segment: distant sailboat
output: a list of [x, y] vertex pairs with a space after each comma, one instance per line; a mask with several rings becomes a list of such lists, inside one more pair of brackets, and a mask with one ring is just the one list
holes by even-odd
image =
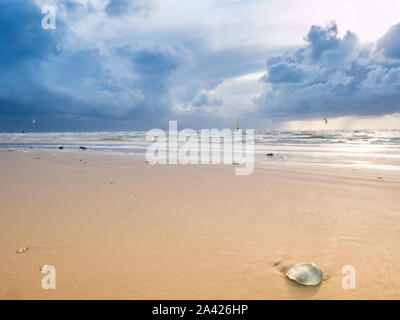
[[237, 122], [237, 127], [236, 125], [235, 131], [238, 131], [239, 129], [240, 117]]

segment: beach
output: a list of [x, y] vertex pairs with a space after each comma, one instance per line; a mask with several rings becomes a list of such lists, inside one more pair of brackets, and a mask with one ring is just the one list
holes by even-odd
[[[398, 271], [400, 223], [400, 171], [386, 169], [280, 164], [279, 160], [269, 163], [257, 162], [253, 174], [246, 176], [236, 176], [232, 165], [148, 165], [142, 155], [107, 154], [82, 151], [11, 149], [0, 149], [0, 299], [398, 299], [400, 295], [400, 275]], [[319, 287], [301, 286], [287, 279], [284, 272], [287, 267], [298, 262], [314, 262], [323, 270], [324, 280]], [[46, 264], [56, 268], [56, 289], [43, 290], [41, 283], [44, 276], [40, 270]], [[347, 291], [342, 286], [342, 268], [348, 264], [356, 270], [356, 289]], [[25, 253], [16, 254], [17, 249], [29, 247]]]

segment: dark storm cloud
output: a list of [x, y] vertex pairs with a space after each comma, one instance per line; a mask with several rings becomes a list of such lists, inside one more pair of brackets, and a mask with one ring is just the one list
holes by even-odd
[[[0, 40], [3, 44], [0, 48], [0, 130], [19, 130], [34, 117], [47, 120], [39, 121], [36, 130], [53, 130], [59, 125], [58, 130], [71, 130], [77, 128], [76, 118], [81, 119], [78, 125], [86, 130], [132, 129], [131, 123], [137, 129], [150, 128], [182, 115], [174, 113], [174, 106], [179, 105], [202, 107], [218, 107], [223, 105], [222, 99], [209, 96], [209, 92], [227, 79], [258, 70], [262, 67], [265, 53], [261, 49], [240, 47], [211, 49], [206, 36], [208, 31], [195, 28], [173, 28], [167, 31], [159, 30], [147, 33], [147, 29], [137, 33], [137, 28], [129, 29], [125, 22], [118, 18], [123, 15], [129, 16], [144, 15], [139, 19], [147, 19], [152, 1], [138, 0], [134, 1], [114, 0], [107, 2], [98, 1], [80, 2], [69, 0], [49, 1], [50, 5], [57, 5], [57, 30], [42, 30], [41, 23], [44, 16], [35, 0], [2, 0], [0, 4]], [[1, 119], [12, 119], [4, 128]], [[196, 108], [200, 113], [203, 108]]]
[[2, 0], [0, 3], [0, 61], [2, 68], [12, 68], [15, 64], [25, 62], [29, 60], [39, 59], [43, 58], [51, 51], [54, 44], [54, 40], [51, 33], [42, 29], [41, 25], [42, 15], [39, 8], [29, 1], [17, 0]]
[[400, 111], [400, 41], [400, 24], [393, 27], [376, 43], [362, 44], [354, 33], [348, 32], [341, 38], [338, 34], [338, 29], [335, 22], [325, 27], [312, 26], [306, 38], [306, 45], [300, 48], [269, 59], [267, 63], [267, 72], [262, 78], [268, 85], [266, 90], [256, 101], [258, 113], [267, 116], [289, 119], [316, 117], [354, 115], [379, 115], [388, 114]]
[[16, 0], [5, 0], [0, 2], [0, 40], [1, 44], [0, 49], [0, 65], [1, 69], [0, 82], [0, 114], [31, 116], [35, 110], [38, 112], [47, 112], [48, 108], [47, 103], [50, 101], [66, 98], [52, 92], [43, 85], [40, 67], [41, 62], [51, 55], [56, 54], [56, 45], [55, 34], [62, 32], [62, 24], [59, 24], [59, 31], [51, 30], [43, 30], [41, 26], [41, 22], [44, 16], [38, 7], [30, 1]]
[[[22, 124], [33, 117], [44, 117], [59, 122], [61, 131], [75, 125], [68, 120], [81, 116], [88, 130], [95, 129], [94, 124], [104, 124], [118, 120], [121, 124], [135, 122], [141, 123], [142, 128], [146, 127], [154, 116], [160, 117], [169, 110], [168, 90], [167, 79], [179, 64], [179, 55], [173, 48], [157, 47], [145, 48], [128, 46], [111, 48], [109, 55], [104, 55], [95, 48], [72, 49], [65, 47], [63, 42], [67, 31], [62, 22], [57, 20], [57, 30], [42, 30], [41, 23], [44, 16], [39, 8], [31, 0], [5, 0], [0, 3], [0, 18], [2, 22], [0, 32], [0, 64], [1, 68], [0, 83], [0, 119], [11, 117], [12, 121], [5, 124], [12, 130], [20, 130]], [[113, 65], [111, 61], [126, 61], [123, 75], [113, 72]], [[117, 126], [116, 121], [111, 126]], [[48, 127], [54, 128], [54, 124]]]
[[306, 37], [306, 45], [268, 59], [269, 48], [258, 45], [224, 42], [222, 37], [213, 37], [214, 28], [206, 25], [176, 24], [158, 20], [158, 6], [150, 7], [151, 1], [140, 0], [130, 1], [120, 0], [79, 2], [70, 0], [57, 0], [57, 26], [57, 30], [43, 30], [41, 26], [43, 15], [35, 0], [0, 0], [0, 131], [7, 130], [19, 131], [35, 117], [38, 121], [35, 130], [113, 130], [146, 129], [167, 124], [170, 119], [180, 119], [200, 125], [201, 119], [214, 124], [228, 120], [215, 116], [216, 110], [223, 110], [219, 114], [229, 115], [235, 106], [229, 105], [230, 97], [246, 95], [246, 110], [250, 110], [254, 89], [247, 97], [248, 87], [236, 84], [230, 89], [226, 86], [218, 93], [218, 85], [230, 84], [229, 80], [260, 71], [267, 61], [267, 71], [262, 80], [268, 87], [255, 101], [256, 117], [294, 118], [357, 114], [377, 115], [399, 111], [400, 91], [400, 25], [394, 26], [376, 43], [362, 44], [354, 33], [349, 32], [341, 38], [334, 23], [326, 27], [313, 26]]

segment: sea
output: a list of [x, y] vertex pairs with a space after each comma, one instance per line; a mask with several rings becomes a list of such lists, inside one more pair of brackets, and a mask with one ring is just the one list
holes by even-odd
[[[254, 144], [255, 161], [286, 164], [321, 165], [363, 167], [374, 167], [384, 169], [400, 169], [400, 130], [335, 130], [311, 131], [259, 130], [255, 131]], [[121, 154], [144, 154], [152, 142], [146, 141], [147, 131], [133, 131], [129, 132], [86, 132], [10, 133], [0, 133], [0, 148], [11, 149], [21, 149], [25, 151], [36, 149], [57, 150], [62, 145], [64, 152], [78, 151], [82, 146], [87, 148], [86, 152], [95, 152]]]

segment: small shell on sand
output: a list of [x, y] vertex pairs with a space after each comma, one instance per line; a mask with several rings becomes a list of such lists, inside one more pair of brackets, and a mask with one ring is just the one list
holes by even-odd
[[312, 286], [319, 285], [322, 281], [322, 273], [319, 267], [313, 263], [300, 263], [292, 266], [287, 270], [286, 274], [289, 279], [295, 281], [299, 284], [303, 285]]
[[17, 254], [20, 254], [25, 252], [31, 247], [25, 247], [17, 250]]

